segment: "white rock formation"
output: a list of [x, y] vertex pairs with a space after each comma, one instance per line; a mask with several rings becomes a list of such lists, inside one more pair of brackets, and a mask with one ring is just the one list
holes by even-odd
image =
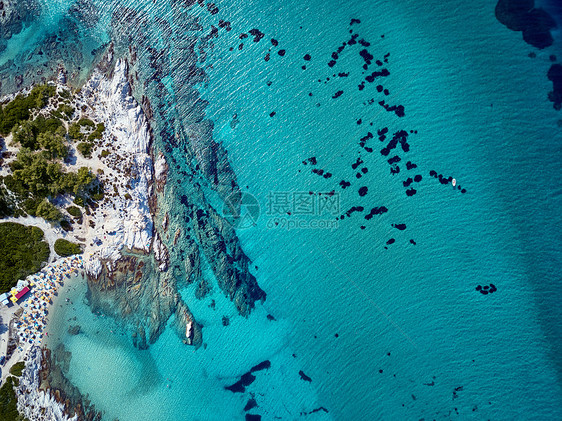
[[153, 164], [150, 154], [150, 135], [148, 122], [140, 106], [132, 96], [128, 78], [128, 70], [126, 61], [119, 60], [115, 67], [112, 79], [108, 79], [97, 70], [81, 91], [80, 102], [87, 106], [87, 115], [92, 115], [93, 120], [105, 123], [105, 133], [97, 150], [107, 150], [111, 154], [101, 160], [99, 167], [104, 173], [100, 177], [105, 183], [105, 198], [89, 218], [89, 226], [84, 256], [86, 269], [92, 276], [98, 276], [102, 269], [100, 259], [114, 261], [120, 258], [122, 248], [141, 250], [148, 253], [151, 248], [153, 237], [153, 223], [149, 208], [149, 200], [153, 178]]
[[20, 383], [17, 389], [18, 404], [17, 402], [18, 411], [28, 419], [36, 421], [77, 421], [78, 417], [76, 414], [71, 419], [65, 415], [63, 405], [59, 403], [49, 394], [39, 389], [40, 384], [39, 371], [41, 367], [41, 361], [42, 357], [41, 350], [35, 346], [30, 350], [26, 360], [26, 366], [20, 378]]
[[167, 270], [169, 262], [169, 254], [168, 250], [164, 244], [160, 239], [158, 233], [156, 233], [153, 245], [154, 255], [155, 259], [159, 262], [159, 270], [162, 272]]

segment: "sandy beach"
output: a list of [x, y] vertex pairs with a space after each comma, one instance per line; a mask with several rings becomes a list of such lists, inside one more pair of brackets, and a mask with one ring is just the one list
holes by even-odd
[[2, 368], [1, 379], [2, 384], [9, 374], [10, 368], [16, 363], [24, 360], [33, 345], [41, 347], [44, 337], [44, 331], [48, 322], [49, 314], [53, 307], [53, 302], [59, 288], [66, 282], [70, 282], [83, 271], [83, 261], [82, 256], [78, 255], [59, 259], [44, 268], [39, 272], [26, 278], [30, 285], [30, 291], [16, 304], [0, 307], [0, 315], [3, 325], [0, 335], [0, 355], [6, 355], [10, 331], [18, 339], [17, 347]]

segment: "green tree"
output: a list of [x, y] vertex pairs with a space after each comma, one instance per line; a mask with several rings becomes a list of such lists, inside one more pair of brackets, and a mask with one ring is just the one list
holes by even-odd
[[34, 129], [34, 133], [37, 135], [41, 133], [45, 133], [49, 132], [54, 133], [63, 126], [64, 133], [66, 133], [62, 121], [57, 118], [46, 118], [40, 115], [35, 119], [32, 123]]
[[86, 167], [80, 167], [77, 172], [74, 180], [73, 193], [77, 196], [82, 196], [91, 186], [96, 179], [96, 176]]
[[9, 369], [10, 374], [15, 375], [13, 376], [19, 377], [21, 376], [23, 371], [25, 367], [25, 362], [23, 361], [21, 361], [16, 363]]
[[62, 215], [60, 211], [51, 203], [46, 199], [44, 199], [37, 208], [36, 215], [39, 217], [41, 217], [50, 222], [57, 222], [62, 219]]
[[19, 384], [18, 379], [10, 375], [0, 389], [0, 419], [7, 421], [17, 421], [19, 416], [17, 408], [17, 397], [14, 388], [16, 386]]
[[86, 158], [91, 158], [91, 155], [93, 147], [92, 143], [88, 142], [80, 142], [77, 146], [77, 150]]
[[18, 279], [23, 279], [28, 275], [36, 272], [40, 269], [43, 262], [48, 260], [50, 252], [48, 244], [43, 239], [43, 231], [36, 227], [32, 227], [14, 223], [0, 223], [0, 292], [9, 291], [16, 283]]
[[45, 84], [36, 86], [32, 89], [28, 97], [28, 103], [30, 108], [42, 108], [47, 105], [49, 98], [53, 97], [56, 93], [56, 88], [53, 86]]
[[19, 125], [13, 132], [13, 142], [18, 143], [23, 147], [28, 148], [34, 150], [38, 148], [34, 131], [34, 128], [31, 122], [26, 121]]
[[39, 134], [37, 138], [37, 142], [41, 147], [49, 152], [51, 159], [62, 158], [66, 158], [68, 155], [68, 149], [62, 136], [49, 132]]
[[74, 206], [71, 205], [66, 208], [66, 211], [72, 216], [76, 218], [80, 218], [82, 217], [82, 213], [80, 209], [78, 207]]
[[76, 141], [81, 140], [82, 140], [84, 136], [81, 132], [81, 126], [77, 123], [72, 123], [69, 127], [68, 133], [70, 138]]
[[26, 98], [19, 94], [15, 99], [3, 107], [0, 122], [0, 134], [5, 135], [9, 134], [15, 126], [21, 122], [29, 119], [30, 115], [29, 108], [29, 104]]
[[10, 102], [3, 107], [0, 112], [0, 134], [5, 135], [9, 134], [20, 122], [30, 119], [30, 110], [37, 108], [43, 108], [48, 102], [49, 98], [56, 94], [56, 89], [54, 86], [46, 85], [41, 85], [33, 88], [28, 96], [18, 95]]

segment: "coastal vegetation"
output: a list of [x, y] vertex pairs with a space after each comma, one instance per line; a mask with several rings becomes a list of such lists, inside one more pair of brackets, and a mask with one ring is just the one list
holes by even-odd
[[72, 216], [76, 218], [80, 218], [82, 217], [82, 213], [80, 209], [76, 206], [70, 206], [66, 208], [66, 211]]
[[54, 86], [46, 85], [41, 85], [33, 88], [29, 95], [25, 96], [20, 94], [16, 98], [0, 109], [0, 134], [5, 136], [9, 134], [16, 125], [29, 119], [31, 115], [31, 110], [40, 109], [47, 105], [49, 99], [56, 94], [56, 89]]
[[17, 406], [17, 397], [14, 388], [19, 385], [19, 380], [15, 377], [9, 376], [4, 384], [0, 389], [0, 419], [6, 421], [21, 421], [26, 420], [18, 413]]
[[23, 370], [25, 367], [25, 362], [23, 361], [22, 361], [15, 363], [10, 369], [10, 374], [14, 376], [19, 377], [22, 375]]
[[50, 253], [48, 244], [43, 239], [44, 234], [42, 230], [36, 227], [26, 226], [15, 223], [8, 222], [0, 224], [0, 292], [5, 292], [10, 290], [16, 283], [18, 279], [21, 279], [40, 270], [42, 264], [48, 260]]
[[77, 150], [86, 158], [91, 158], [91, 153], [93, 148], [93, 144], [90, 142], [79, 142], [77, 146]]
[[54, 249], [57, 254], [62, 257], [65, 257], [77, 254], [81, 254], [82, 252], [80, 245], [71, 242], [64, 239], [57, 239], [54, 245]]
[[[75, 171], [66, 171], [64, 164], [71, 154], [70, 139], [81, 142], [75, 147], [81, 155], [90, 158], [95, 140], [100, 139], [105, 129], [103, 123], [97, 124], [86, 118], [82, 118], [75, 122], [71, 122], [76, 110], [67, 102], [72, 95], [64, 89], [59, 94], [54, 86], [48, 85], [34, 87], [27, 96], [20, 94], [8, 103], [0, 107], [0, 135], [12, 134], [12, 145], [19, 145], [19, 152], [7, 163], [12, 173], [0, 178], [0, 217], [28, 215], [42, 217], [55, 224], [62, 223], [66, 230], [72, 221], [65, 221], [63, 214], [54, 205], [60, 195], [69, 195], [74, 202], [83, 206], [103, 197], [103, 189], [97, 177], [87, 167], [82, 167]], [[66, 128], [68, 124], [69, 129], [68, 134]]]
[[86, 118], [82, 118], [78, 121], [70, 125], [68, 133], [70, 138], [78, 142], [77, 149], [84, 157], [91, 158], [91, 155], [95, 141], [101, 139], [105, 130], [105, 126], [102, 122], [96, 125], [92, 120]]

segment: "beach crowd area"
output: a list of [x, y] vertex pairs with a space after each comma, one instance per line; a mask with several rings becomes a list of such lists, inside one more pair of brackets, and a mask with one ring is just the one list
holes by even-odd
[[[3, 300], [6, 304], [0, 305], [0, 315], [3, 325], [0, 329], [0, 356], [6, 356], [5, 360], [1, 368], [2, 372], [1, 380], [2, 384], [9, 373], [10, 366], [25, 359], [32, 346], [41, 346], [47, 324], [49, 312], [59, 288], [72, 276], [78, 276], [83, 270], [83, 258], [79, 254], [59, 259], [46, 267], [36, 274], [28, 276], [23, 282], [19, 283], [20, 289], [14, 289], [8, 293], [8, 300]], [[30, 289], [19, 300], [14, 299], [23, 288]], [[13, 348], [13, 344], [17, 345], [15, 349], [8, 349]]]

